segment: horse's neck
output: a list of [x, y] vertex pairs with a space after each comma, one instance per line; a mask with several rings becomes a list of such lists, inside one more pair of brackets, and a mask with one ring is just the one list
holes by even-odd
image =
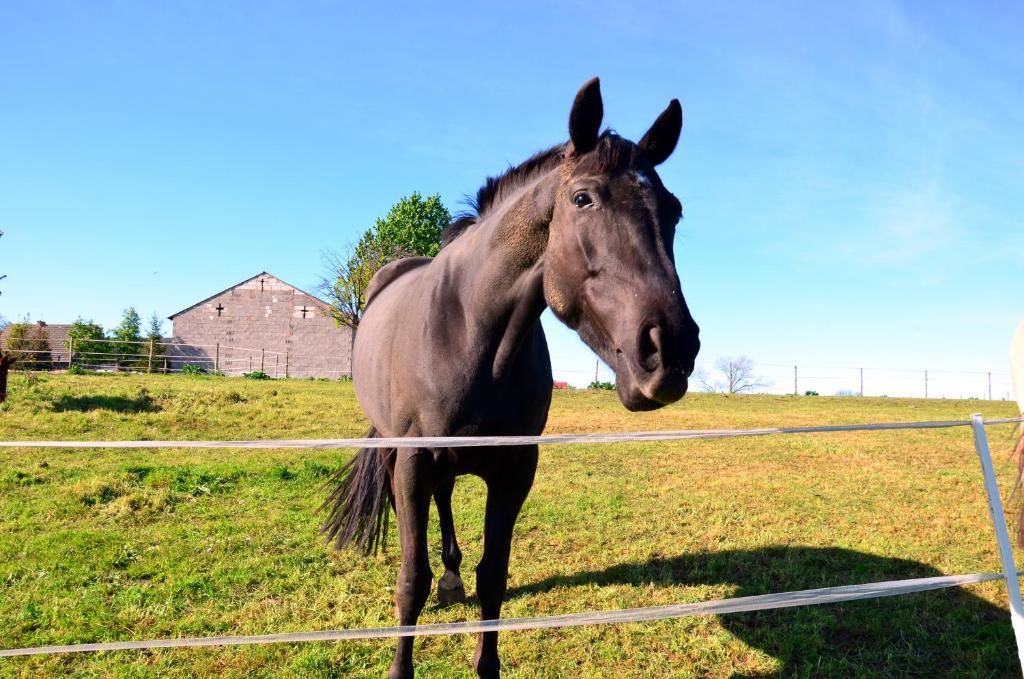
[[457, 255], [464, 268], [465, 285], [459, 286], [465, 313], [487, 341], [495, 355], [492, 370], [496, 378], [505, 372], [524, 340], [531, 336], [546, 305], [543, 292], [543, 264], [559, 171], [555, 169], [526, 184], [478, 224], [454, 243], [462, 242]]

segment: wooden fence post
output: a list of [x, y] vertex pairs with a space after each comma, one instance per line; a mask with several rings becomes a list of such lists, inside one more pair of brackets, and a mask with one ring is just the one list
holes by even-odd
[[70, 371], [72, 367], [73, 363], [74, 353], [74, 335], [69, 338], [69, 345], [68, 349], [69, 353], [68, 356], [68, 370]]
[[289, 376], [289, 353], [287, 350], [285, 353], [285, 378], [287, 379]]
[[147, 373], [152, 373], [152, 365], [154, 353], [154, 339], [150, 337], [149, 345], [149, 349], [147, 369]]
[[265, 372], [265, 348], [261, 348], [261, 353], [260, 372], [266, 373]]
[[215, 364], [214, 366], [215, 372], [219, 372], [220, 342], [216, 343], [215, 356]]

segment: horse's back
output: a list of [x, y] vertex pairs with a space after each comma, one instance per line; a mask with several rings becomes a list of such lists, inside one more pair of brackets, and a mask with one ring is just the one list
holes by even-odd
[[367, 289], [365, 302], [367, 307], [380, 292], [401, 276], [411, 271], [427, 265], [433, 260], [429, 257], [408, 257], [390, 263], [381, 268], [373, 277]]

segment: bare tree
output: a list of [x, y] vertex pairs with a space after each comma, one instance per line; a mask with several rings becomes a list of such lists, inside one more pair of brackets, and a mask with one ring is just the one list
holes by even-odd
[[753, 361], [747, 356], [721, 357], [715, 361], [715, 374], [710, 374], [705, 368], [698, 368], [694, 373], [694, 378], [699, 386], [705, 391], [711, 392], [738, 393], [748, 392], [768, 386], [768, 382], [756, 376]]
[[340, 325], [356, 331], [365, 309], [366, 301], [366, 293], [373, 277], [379, 269], [392, 261], [405, 257], [408, 253], [391, 246], [381, 246], [376, 240], [364, 238], [356, 245], [350, 245], [346, 255], [332, 249], [321, 252], [321, 259], [325, 271], [317, 287], [318, 291], [330, 302], [326, 313]]
[[716, 362], [716, 368], [723, 374], [727, 393], [740, 393], [752, 391], [769, 385], [768, 383], [755, 375], [753, 362], [748, 356], [738, 356], [736, 357], [721, 357]]
[[719, 381], [714, 379], [712, 375], [703, 367], [697, 367], [692, 376], [702, 391], [713, 393], [724, 391], [724, 385]]
[[335, 320], [337, 324], [351, 329], [351, 348], [354, 352], [355, 337], [366, 306], [366, 294], [374, 275], [388, 263], [412, 255], [406, 249], [375, 237], [369, 230], [357, 244], [348, 246], [349, 254], [343, 254], [332, 250], [322, 251], [321, 258], [325, 272], [316, 288], [329, 303], [324, 313]]

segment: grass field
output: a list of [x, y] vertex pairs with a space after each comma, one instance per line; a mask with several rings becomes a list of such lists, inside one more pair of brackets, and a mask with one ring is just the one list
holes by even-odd
[[[998, 570], [998, 560], [969, 429], [814, 435], [609, 446], [562, 446], [542, 450], [537, 482], [517, 526], [505, 616], [525, 616], [642, 606], [903, 578]], [[4, 449], [0, 477], [0, 647], [199, 635], [247, 634], [393, 625], [393, 587], [398, 565], [393, 531], [387, 553], [373, 558], [329, 551], [316, 531], [325, 477], [351, 453], [335, 451], [54, 450]], [[504, 634], [500, 643], [506, 677], [1020, 676], [1001, 583], [990, 583], [965, 589], [830, 606], [655, 623]], [[178, 439], [318, 438], [362, 435], [367, 427], [348, 383], [118, 375], [14, 377], [9, 404], [0, 413], [0, 439]], [[610, 392], [556, 392], [548, 432], [583, 432], [965, 418], [977, 410], [989, 417], [1015, 416], [1015, 404], [1004, 402], [855, 398], [693, 395], [656, 413], [629, 414]], [[0, 676], [165, 677], [285, 677], [384, 676], [393, 653], [390, 642], [359, 642], [0, 659]], [[457, 484], [454, 504], [468, 592], [474, 589], [473, 567], [480, 556], [483, 499], [481, 482], [466, 477]], [[469, 677], [474, 638], [460, 636], [416, 642], [419, 677]], [[1012, 484], [1011, 427], [989, 429], [1005, 498]], [[432, 597], [422, 622], [476, 619], [475, 602], [438, 611]], [[442, 573], [435, 546], [432, 567]]]

